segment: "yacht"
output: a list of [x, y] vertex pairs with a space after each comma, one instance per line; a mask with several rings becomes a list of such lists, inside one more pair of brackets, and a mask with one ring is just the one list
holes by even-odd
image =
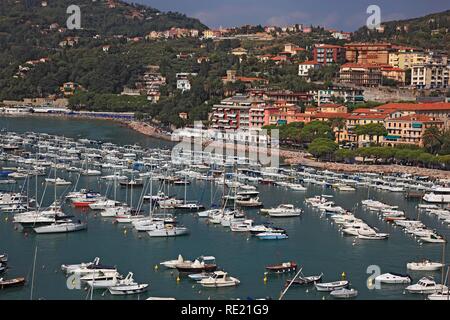
[[423, 197], [423, 200], [427, 202], [434, 203], [450, 203], [450, 187], [434, 187], [436, 188], [432, 188], [430, 193], [426, 193]]
[[377, 283], [392, 284], [401, 284], [408, 283], [408, 284], [412, 282], [412, 278], [408, 275], [404, 275], [390, 272], [391, 273], [385, 273], [375, 277], [375, 282]]
[[164, 261], [159, 264], [167, 268], [172, 269], [176, 269], [176, 265], [178, 264], [185, 263], [192, 263], [192, 261], [186, 260], [184, 260], [184, 259], [181, 254], [179, 254], [177, 259]]
[[156, 226], [154, 230], [147, 231], [147, 234], [151, 237], [171, 237], [178, 236], [187, 235], [189, 234], [189, 230], [185, 227], [181, 226], [177, 226], [173, 224], [170, 224], [158, 223], [154, 226]]
[[87, 228], [87, 223], [68, 221], [60, 222], [56, 222], [55, 220], [55, 222], [49, 225], [43, 226], [41, 226], [33, 228], [34, 232], [38, 234], [63, 233], [66, 233], [79, 231], [86, 230]]
[[415, 284], [409, 286], [405, 288], [405, 290], [411, 293], [421, 293], [419, 294], [428, 293], [435, 293], [439, 292], [443, 290], [447, 290], [449, 289], [445, 286], [441, 284], [437, 284], [432, 277], [423, 277]]
[[301, 215], [302, 211], [303, 210], [299, 208], [295, 208], [292, 204], [281, 204], [276, 208], [268, 209], [267, 212], [270, 217], [296, 217]]
[[407, 263], [407, 268], [408, 270], [417, 271], [436, 271], [445, 266], [442, 263], [429, 261], [430, 260], [423, 260], [425, 261], [417, 262], [413, 262]]

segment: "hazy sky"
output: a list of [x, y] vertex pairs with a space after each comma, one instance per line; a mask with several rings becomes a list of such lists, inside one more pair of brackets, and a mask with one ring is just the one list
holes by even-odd
[[192, 17], [198, 18], [204, 23], [212, 28], [221, 26], [228, 27], [246, 24], [281, 25], [298, 23], [318, 25], [340, 29], [346, 31], [353, 31], [365, 23], [367, 19], [366, 8], [372, 4], [380, 5], [382, 21], [410, 18], [450, 9], [450, 4], [448, 0], [383, 0], [379, 1], [371, 0], [277, 0], [273, 1], [263, 0], [127, 0], [128, 2], [143, 3], [163, 11], [178, 11]]

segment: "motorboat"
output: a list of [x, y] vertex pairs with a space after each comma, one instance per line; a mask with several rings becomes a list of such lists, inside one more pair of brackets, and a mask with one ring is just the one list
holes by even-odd
[[392, 284], [401, 284], [408, 283], [408, 284], [412, 282], [412, 278], [408, 275], [406, 275], [395, 273], [389, 272], [391, 273], [385, 273], [375, 277], [375, 282], [377, 283]]
[[409, 286], [405, 288], [405, 290], [411, 293], [421, 293], [419, 294], [428, 293], [435, 293], [439, 292], [443, 290], [447, 290], [449, 289], [445, 286], [441, 284], [437, 284], [433, 278], [431, 277], [423, 277], [415, 284]]
[[434, 262], [427, 260], [423, 260], [425, 261], [417, 262], [413, 262], [407, 263], [407, 268], [408, 270], [417, 271], [436, 271], [444, 267], [444, 264], [438, 262]]
[[341, 289], [334, 290], [330, 292], [330, 295], [334, 298], [342, 298], [340, 299], [352, 298], [356, 297], [358, 295], [358, 291], [354, 289], [341, 288]]
[[276, 208], [268, 209], [267, 212], [270, 217], [275, 217], [279, 218], [286, 217], [297, 217], [301, 215], [302, 211], [303, 210], [299, 208], [295, 208], [292, 204], [281, 204]]
[[443, 300], [450, 301], [450, 294], [448, 288], [447, 290], [439, 291], [430, 295], [428, 295], [427, 299], [430, 300]]
[[274, 264], [266, 266], [266, 270], [269, 272], [274, 273], [285, 273], [292, 272], [297, 270], [297, 263], [292, 261], [288, 261], [290, 262], [285, 262], [277, 264]]
[[119, 202], [114, 200], [104, 199], [106, 200], [102, 200], [92, 203], [89, 204], [89, 208], [92, 210], [104, 210], [108, 208], [112, 208], [117, 206], [118, 204], [119, 206]]
[[213, 276], [215, 274], [212, 272], [200, 272], [202, 273], [194, 274], [189, 274], [188, 277], [193, 280], [196, 281], [200, 281], [200, 280], [208, 278]]
[[87, 283], [91, 288], [96, 289], [106, 289], [110, 287], [118, 285], [123, 278], [118, 272], [115, 271], [111, 273], [99, 274], [98, 274], [94, 276], [89, 275], [81, 278], [80, 280]]
[[191, 211], [198, 211], [204, 209], [204, 206], [201, 204], [197, 202], [184, 202], [186, 203], [177, 204], [173, 207], [178, 210]]
[[238, 197], [235, 202], [236, 204], [237, 205], [241, 207], [260, 207], [263, 205], [261, 201], [259, 201], [259, 197], [252, 198], [254, 197], [246, 198]]
[[421, 237], [420, 238], [421, 241], [429, 243], [446, 243], [446, 241], [443, 237], [433, 233], [429, 234], [427, 236]]
[[256, 225], [251, 227], [248, 231], [250, 231], [250, 233], [255, 235], [260, 233], [269, 232], [276, 233], [276, 232], [280, 233], [284, 233], [286, 232], [285, 230], [281, 228], [275, 227], [269, 224], [265, 224], [261, 225]]
[[177, 259], [164, 261], [159, 264], [167, 268], [172, 269], [176, 269], [176, 265], [178, 264], [185, 263], [192, 263], [192, 261], [186, 260], [184, 260], [184, 259], [181, 254], [179, 254]]
[[100, 261], [100, 258], [96, 257], [92, 262], [83, 263], [75, 264], [65, 264], [61, 265], [62, 272], [71, 273], [75, 270], [80, 268], [84, 268], [93, 265], [99, 265]]
[[125, 279], [121, 280], [119, 280], [117, 284], [109, 287], [108, 289], [111, 294], [114, 295], [125, 295], [136, 294], [141, 293], [146, 291], [148, 287], [148, 284], [139, 284], [134, 281], [132, 272], [128, 273], [128, 274]]
[[339, 281], [324, 283], [315, 283], [316, 290], [318, 291], [329, 292], [336, 290], [342, 289], [343, 288], [347, 288], [349, 284], [349, 281], [345, 280], [341, 280], [343, 281]]
[[195, 259], [194, 262], [186, 261], [179, 263], [175, 264], [176, 269], [180, 272], [187, 273], [199, 273], [203, 271], [209, 272], [214, 271], [217, 269], [217, 265], [215, 262], [215, 257], [211, 256], [203, 256], [198, 259]]
[[436, 188], [432, 188], [430, 192], [425, 194], [422, 199], [427, 202], [434, 203], [450, 203], [450, 188], [448, 187], [434, 187]]
[[288, 239], [288, 235], [284, 233], [276, 232], [264, 232], [254, 235], [257, 237], [262, 240], [279, 240]]
[[8, 255], [6, 254], [0, 254], [0, 263], [7, 263], [8, 261]]
[[235, 286], [239, 284], [241, 282], [238, 279], [230, 276], [226, 272], [222, 271], [215, 271], [213, 275], [210, 277], [200, 280], [198, 283], [204, 287], [214, 287], [212, 288], [224, 287]]
[[55, 179], [51, 178], [47, 178], [45, 179], [46, 183], [53, 184], [57, 186], [64, 186], [71, 185], [71, 182], [69, 181], [67, 181], [61, 178], [57, 178]]

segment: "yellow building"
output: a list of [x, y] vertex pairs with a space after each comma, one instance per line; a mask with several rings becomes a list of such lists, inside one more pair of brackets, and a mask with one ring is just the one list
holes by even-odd
[[393, 146], [400, 144], [413, 144], [419, 146], [423, 146], [423, 135], [426, 129], [433, 126], [437, 127], [441, 130], [444, 126], [444, 121], [436, 118], [417, 114], [402, 116], [402, 117], [386, 119], [385, 124], [388, 134], [384, 139], [384, 144]]
[[425, 62], [426, 55], [422, 52], [415, 51], [408, 51], [400, 50], [398, 51], [389, 53], [389, 63], [392, 67], [399, 68], [404, 70], [411, 69], [413, 65], [417, 64], [421, 64]]

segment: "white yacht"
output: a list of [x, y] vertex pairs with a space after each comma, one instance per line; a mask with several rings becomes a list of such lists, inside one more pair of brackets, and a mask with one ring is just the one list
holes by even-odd
[[407, 268], [408, 270], [419, 271], [435, 271], [445, 266], [442, 263], [429, 261], [430, 260], [423, 260], [425, 261], [417, 262], [413, 262], [407, 263]]
[[436, 293], [443, 290], [447, 290], [449, 289], [445, 286], [441, 284], [437, 284], [432, 277], [423, 277], [415, 284], [409, 286], [405, 288], [408, 292], [413, 293], [419, 293], [421, 294], [426, 293]]
[[389, 272], [391, 273], [385, 273], [375, 277], [375, 282], [377, 283], [392, 284], [396, 284], [411, 283], [412, 281], [411, 277], [409, 275], [405, 275]]
[[41, 226], [33, 228], [34, 232], [38, 234], [62, 233], [66, 233], [79, 231], [86, 230], [87, 228], [87, 223], [69, 221], [67, 222], [55, 222], [49, 225], [43, 226]]
[[276, 208], [268, 209], [267, 212], [270, 217], [296, 217], [301, 215], [302, 211], [303, 210], [299, 208], [295, 208], [294, 205], [290, 204], [281, 204]]
[[434, 203], [450, 203], [450, 187], [434, 187], [436, 188], [432, 188], [430, 193], [426, 193], [423, 197], [423, 200], [427, 202]]

